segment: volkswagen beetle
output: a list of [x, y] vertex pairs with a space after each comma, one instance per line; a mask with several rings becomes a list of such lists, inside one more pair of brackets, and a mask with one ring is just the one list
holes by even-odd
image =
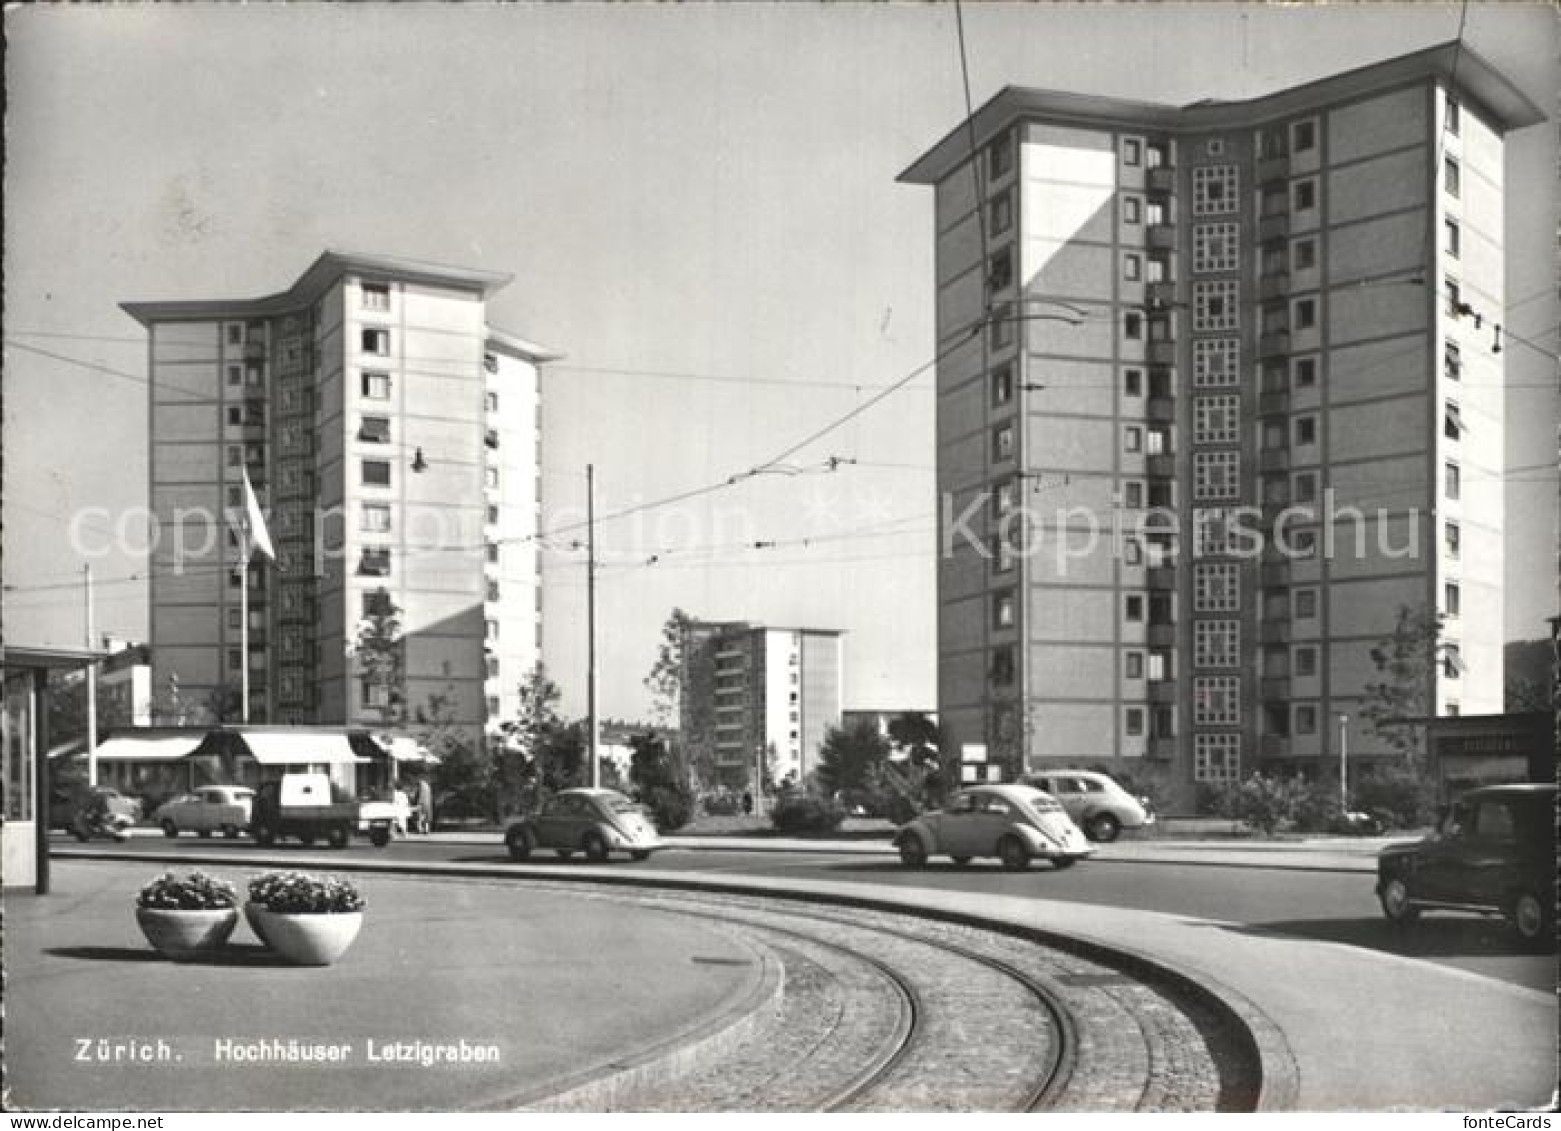
[[563, 790], [546, 801], [537, 812], [521, 818], [505, 829], [505, 844], [511, 860], [526, 861], [536, 849], [549, 849], [565, 860], [578, 850], [593, 862], [605, 861], [613, 850], [627, 851], [633, 860], [645, 860], [652, 852], [665, 847], [653, 823], [638, 804], [617, 791], [605, 789], [579, 788]]
[[1066, 868], [1096, 852], [1056, 799], [1027, 785], [993, 784], [966, 788], [953, 795], [943, 809], [926, 813], [898, 829], [894, 842], [906, 867], [921, 867], [931, 855], [945, 854], [961, 865], [976, 857], [998, 857], [1007, 869], [1024, 869], [1033, 858], [1047, 859], [1057, 868]]

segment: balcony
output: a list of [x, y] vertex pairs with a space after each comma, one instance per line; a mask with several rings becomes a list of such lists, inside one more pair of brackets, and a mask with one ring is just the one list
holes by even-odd
[[1169, 453], [1161, 453], [1148, 456], [1145, 461], [1146, 473], [1149, 477], [1160, 478], [1174, 478], [1176, 473], [1174, 455]]
[[1257, 180], [1259, 184], [1269, 184], [1289, 178], [1290, 173], [1290, 158], [1288, 154], [1280, 154], [1261, 158], [1257, 164]]
[[1290, 350], [1290, 335], [1288, 329], [1278, 329], [1263, 333], [1259, 339], [1258, 347], [1259, 357], [1263, 359], [1282, 357], [1288, 354]]
[[1146, 635], [1146, 644], [1152, 648], [1173, 648], [1176, 643], [1176, 625], [1171, 623], [1151, 623], [1147, 626]]
[[1290, 407], [1290, 395], [1288, 390], [1269, 390], [1261, 393], [1259, 400], [1259, 415], [1276, 415], [1289, 413]]
[[264, 362], [267, 355], [265, 341], [252, 339], [245, 342], [243, 348], [243, 359], [248, 362]]
[[1148, 699], [1150, 703], [1160, 705], [1174, 704], [1176, 700], [1176, 684], [1174, 680], [1168, 679], [1148, 681]]
[[1290, 216], [1286, 213], [1274, 213], [1260, 217], [1258, 229], [1259, 242], [1266, 243], [1288, 238], [1290, 233]]
[[1287, 271], [1278, 271], [1266, 272], [1260, 277], [1259, 290], [1260, 300], [1264, 302], [1273, 301], [1283, 297], [1288, 293], [1290, 286], [1290, 278]]
[[1170, 591], [1176, 589], [1176, 570], [1173, 565], [1151, 566], [1146, 572], [1146, 584], [1148, 589], [1159, 591]]
[[[1259, 639], [1261, 644], [1286, 644], [1290, 642], [1292, 633], [1290, 621], [1286, 620], [1265, 620], [1259, 626]], [[1265, 570], [1276, 567], [1264, 566]]]
[[1172, 307], [1175, 302], [1175, 283], [1167, 281], [1157, 281], [1146, 284], [1146, 304], [1152, 309], [1162, 309]]
[[1169, 397], [1151, 397], [1146, 403], [1146, 416], [1149, 421], [1160, 423], [1174, 423], [1175, 417], [1175, 400]]
[[1147, 352], [1147, 360], [1152, 365], [1170, 366], [1174, 364], [1176, 359], [1176, 343], [1171, 340], [1152, 340], [1148, 343]]
[[1261, 565], [1260, 576], [1260, 585], [1265, 588], [1280, 588], [1287, 587], [1290, 583], [1290, 565], [1286, 562], [1268, 562]]
[[1260, 751], [1263, 758], [1274, 758], [1289, 757], [1291, 749], [1290, 738], [1286, 735], [1275, 735], [1271, 734], [1261, 736], [1260, 745]]
[[1171, 760], [1175, 758], [1177, 751], [1177, 741], [1174, 736], [1157, 736], [1149, 739], [1147, 749], [1147, 758], [1163, 760]]
[[1165, 165], [1147, 169], [1145, 180], [1145, 186], [1147, 191], [1154, 194], [1167, 195], [1174, 193], [1176, 186], [1176, 171], [1174, 167]]
[[1288, 448], [1265, 448], [1260, 453], [1260, 471], [1264, 473], [1288, 471], [1290, 464], [1290, 454]]
[[1147, 247], [1152, 251], [1168, 252], [1174, 250], [1176, 245], [1176, 234], [1174, 226], [1162, 223], [1148, 225], [1146, 233], [1146, 239]]
[[1291, 681], [1289, 676], [1281, 676], [1277, 677], [1263, 677], [1260, 686], [1261, 698], [1266, 701], [1275, 700], [1288, 700], [1291, 695]]

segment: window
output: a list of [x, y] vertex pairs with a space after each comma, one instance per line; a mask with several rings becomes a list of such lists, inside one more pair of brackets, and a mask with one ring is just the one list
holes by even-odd
[[246, 366], [245, 372], [246, 384], [251, 387], [260, 387], [263, 383], [263, 368], [258, 364], [250, 364]]
[[227, 462], [228, 466], [236, 467], [241, 465], [243, 461], [243, 449], [241, 446], [234, 445], [227, 447]]
[[1461, 614], [1461, 592], [1459, 584], [1455, 582], [1445, 582], [1444, 590], [1443, 613], [1450, 618], [1458, 618]]
[[486, 600], [490, 602], [496, 602], [500, 600], [500, 585], [498, 581], [494, 579], [488, 579], [486, 582]]
[[1458, 500], [1461, 496], [1461, 475], [1459, 465], [1449, 461], [1444, 464], [1445, 497], [1451, 500]]
[[1236, 725], [1239, 721], [1240, 711], [1239, 676], [1199, 676], [1194, 679], [1194, 699], [1195, 721], [1196, 725]]
[[1238, 285], [1234, 280], [1214, 282], [1195, 282], [1193, 286], [1194, 311], [1193, 330], [1201, 332], [1232, 330], [1239, 326]]
[[1194, 740], [1195, 765], [1194, 772], [1195, 781], [1216, 784], [1239, 781], [1240, 777], [1240, 736], [1233, 734], [1196, 734]]
[[1128, 138], [1122, 140], [1122, 158], [1123, 164], [1129, 167], [1137, 167], [1141, 165], [1141, 142], [1137, 139]]
[[1449, 340], [1444, 342], [1444, 373], [1451, 380], [1459, 380], [1461, 376], [1461, 349], [1458, 343]]
[[1303, 211], [1310, 210], [1316, 207], [1316, 182], [1310, 179], [1295, 182], [1292, 189], [1292, 202], [1294, 211]]
[[1125, 713], [1125, 734], [1130, 737], [1141, 737], [1144, 733], [1144, 710], [1140, 708], [1126, 708]]
[[1461, 230], [1459, 225], [1455, 220], [1445, 219], [1444, 226], [1446, 253], [1453, 258], [1459, 258], [1461, 251]]
[[1297, 503], [1311, 503], [1316, 501], [1318, 480], [1317, 473], [1313, 472], [1303, 472], [1297, 474], [1293, 477], [1292, 500]]
[[1196, 612], [1232, 612], [1239, 610], [1240, 598], [1238, 566], [1234, 563], [1200, 563], [1194, 567], [1194, 607]]
[[1144, 598], [1140, 595], [1126, 595], [1124, 602], [1124, 610], [1125, 620], [1130, 623], [1142, 623], [1144, 616]]
[[1294, 708], [1294, 734], [1301, 736], [1315, 735], [1317, 730], [1317, 708], [1315, 704], [1297, 704]]
[[995, 487], [993, 497], [994, 512], [999, 516], [1006, 515], [1014, 509], [1016, 498], [1014, 481], [1010, 479], [999, 483]]
[[1239, 225], [1235, 223], [1197, 224], [1193, 230], [1193, 270], [1198, 273], [1235, 271], [1239, 265]]
[[242, 488], [236, 487], [228, 487], [226, 493], [227, 501], [227, 505], [231, 507], [243, 506]]
[[1011, 459], [1014, 455], [1014, 429], [1012, 424], [1005, 424], [995, 429], [992, 434], [992, 461], [997, 462]]
[[[1129, 481], [1124, 484], [1124, 505], [1130, 509], [1141, 509], [1143, 505], [1143, 483], [1138, 481]], [[1136, 542], [1131, 544], [1136, 548]]]
[[1234, 451], [1222, 451], [1204, 452], [1194, 452], [1194, 497], [1199, 500], [1234, 499], [1239, 495], [1239, 453]]
[[1443, 655], [1443, 673], [1445, 678], [1451, 680], [1460, 678], [1465, 666], [1461, 658], [1461, 646], [1455, 643], [1444, 644]]
[[1456, 318], [1466, 313], [1461, 297], [1461, 290], [1457, 280], [1449, 277], [1444, 280], [1444, 292], [1447, 298], [1449, 316]]
[[1138, 254], [1124, 254], [1123, 263], [1123, 278], [1127, 281], [1140, 281], [1142, 277], [1142, 259]]
[[1313, 588], [1302, 588], [1294, 591], [1293, 598], [1293, 619], [1298, 621], [1315, 619], [1317, 614], [1317, 590]]
[[1315, 388], [1317, 372], [1317, 359], [1313, 357], [1298, 358], [1293, 361], [1294, 372], [1293, 385], [1297, 390]]
[[485, 620], [485, 632], [487, 640], [495, 640], [499, 639], [500, 633], [499, 621], [495, 619], [489, 618]]
[[1305, 271], [1315, 269], [1317, 265], [1317, 243], [1315, 239], [1309, 238], [1295, 241], [1292, 247], [1292, 266], [1295, 271]]
[[1451, 156], [1444, 158], [1444, 187], [1447, 194], [1452, 197], [1457, 198], [1461, 195], [1461, 170], [1459, 162]]
[[391, 470], [389, 461], [371, 460], [364, 460], [361, 465], [362, 483], [367, 486], [389, 486], [391, 482]]
[[391, 391], [390, 374], [381, 372], [365, 371], [361, 373], [361, 395], [366, 399], [389, 400]]
[[1295, 648], [1293, 670], [1295, 676], [1305, 678], [1315, 677], [1317, 673], [1317, 661], [1318, 653], [1316, 648], [1311, 646], [1305, 646]]
[[997, 309], [988, 327], [989, 344], [993, 350], [1003, 350], [1014, 343], [1014, 334], [1015, 316], [1011, 307], [1005, 305]]
[[1315, 445], [1317, 439], [1317, 417], [1310, 415], [1297, 418], [1294, 423], [1294, 445], [1299, 446]]
[[1300, 153], [1308, 151], [1314, 148], [1316, 143], [1316, 122], [1308, 120], [1296, 123], [1291, 127], [1292, 153]]
[[491, 412], [497, 412], [499, 409], [499, 394], [491, 391], [485, 394], [485, 403], [486, 411]]
[[360, 527], [363, 531], [372, 532], [388, 532], [391, 528], [390, 506], [386, 504], [362, 504]]
[[1238, 338], [1195, 339], [1193, 345], [1194, 385], [1200, 388], [1235, 386], [1238, 382], [1239, 339]]
[[391, 567], [390, 552], [388, 548], [366, 548], [361, 553], [358, 574], [368, 576], [389, 576]]
[[1237, 182], [1237, 166], [1230, 164], [1196, 167], [1193, 172], [1193, 214], [1199, 216], [1225, 214], [1236, 211], [1239, 206]]
[[499, 486], [499, 468], [492, 466], [487, 466], [485, 469], [485, 486], [490, 489], [497, 489]]
[[364, 328], [361, 332], [361, 350], [365, 353], [382, 356], [390, 355], [390, 331], [382, 328]]
[[1449, 400], [1444, 403], [1444, 424], [1443, 429], [1445, 438], [1456, 441], [1461, 439], [1465, 426], [1462, 420], [1460, 407], [1457, 402]]
[[1143, 335], [1143, 317], [1141, 313], [1129, 311], [1124, 313], [1123, 330], [1124, 337], [1129, 340], [1141, 340]]
[[241, 664], [242, 658], [240, 649], [236, 648], [227, 649], [227, 665], [229, 669], [238, 669]]
[[237, 365], [229, 365], [227, 368], [227, 383], [231, 386], [238, 386], [242, 384], [242, 368]]
[[1136, 196], [1126, 196], [1121, 199], [1122, 223], [1126, 226], [1135, 226], [1140, 224], [1142, 220], [1142, 201]]
[[1012, 591], [1004, 591], [992, 595], [992, 619], [993, 627], [1000, 629], [1013, 627], [1015, 620], [1015, 599]]
[[1137, 453], [1142, 451], [1143, 430], [1135, 426], [1126, 426], [1124, 430], [1124, 451], [1131, 453]]
[[1235, 443], [1238, 438], [1240, 396], [1233, 394], [1199, 396], [1194, 399], [1194, 442], [1199, 443]]
[[243, 408], [236, 406], [229, 406], [227, 413], [227, 421], [230, 426], [237, 426], [242, 424], [243, 418]]
[[358, 437], [361, 441], [375, 443], [390, 443], [390, 418], [375, 416], [364, 416], [361, 421]]
[[229, 609], [227, 618], [228, 628], [234, 630], [238, 630], [242, 628], [241, 611], [238, 609]]
[[244, 328], [242, 324], [236, 323], [229, 323], [226, 327], [226, 340], [229, 345], [241, 345], [244, 340]]
[[1142, 395], [1142, 371], [1137, 369], [1126, 369], [1124, 373], [1124, 395], [1130, 397], [1138, 397]]
[[988, 172], [991, 179], [995, 180], [1004, 176], [1011, 170], [1013, 162], [1013, 152], [1009, 134], [1005, 133], [989, 144], [987, 151]]
[[989, 227], [991, 235], [999, 235], [1009, 230], [1012, 224], [1012, 196], [1011, 192], [1005, 192], [992, 200], [988, 208], [989, 216]]
[[1125, 678], [1135, 680], [1143, 678], [1144, 658], [1142, 652], [1130, 651], [1125, 654]]
[[1298, 300], [1294, 306], [1293, 321], [1297, 330], [1306, 330], [1315, 328], [1317, 319], [1316, 300], [1309, 298]]
[[988, 282], [992, 291], [1000, 291], [1012, 285], [1014, 276], [1013, 269], [1013, 257], [1010, 249], [1005, 249], [990, 258], [988, 270]]
[[497, 524], [500, 520], [500, 508], [496, 505], [489, 504], [486, 508], [486, 514], [485, 519], [488, 524]]
[[1001, 686], [1013, 684], [1015, 677], [1015, 653], [1012, 645], [1003, 645], [992, 650], [991, 659], [991, 679], [993, 684]]
[[1233, 668], [1237, 666], [1239, 629], [1239, 620], [1195, 620], [1194, 625], [1194, 664], [1201, 668]]
[[1193, 517], [1194, 551], [1197, 557], [1231, 553], [1235, 550], [1235, 534], [1240, 528], [1234, 509], [1221, 507], [1194, 508]]
[[390, 289], [388, 285], [384, 284], [362, 283], [362, 304], [364, 309], [376, 311], [388, 311], [390, 307]]
[[996, 408], [1005, 406], [1011, 402], [1014, 389], [1012, 366], [1006, 364], [994, 370], [990, 376], [991, 398], [992, 406]]
[[1461, 113], [1460, 104], [1449, 94], [1446, 99], [1445, 106], [1445, 128], [1448, 133], [1457, 137], [1461, 131]]
[[1170, 166], [1170, 151], [1166, 143], [1158, 142], [1151, 142], [1146, 145], [1144, 150], [1146, 167], [1152, 169]]

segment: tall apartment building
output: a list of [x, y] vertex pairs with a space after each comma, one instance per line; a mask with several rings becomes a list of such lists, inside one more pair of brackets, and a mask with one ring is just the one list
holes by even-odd
[[1378, 678], [1368, 652], [1406, 606], [1443, 614], [1448, 651], [1424, 682], [1439, 715], [1502, 709], [1503, 362], [1494, 333], [1503, 308], [1503, 135], [1544, 119], [1536, 105], [1473, 52], [1449, 44], [1243, 102], [1203, 101], [1184, 107], [1007, 87], [974, 114], [975, 143], [962, 123], [899, 178], [935, 186], [938, 365], [937, 461], [946, 546], [939, 565], [939, 718], [952, 745], [982, 744], [1009, 764], [1157, 764], [1179, 794], [1261, 770], [1310, 772], [1337, 764], [1344, 714], [1351, 760], [1383, 755], [1381, 740], [1359, 717], [1364, 685]]
[[697, 622], [685, 630], [680, 725], [686, 751], [722, 786], [747, 789], [765, 758], [776, 781], [802, 782], [815, 766], [829, 728], [840, 726], [843, 694], [843, 634], [835, 630], [763, 627], [741, 622]]
[[[485, 302], [510, 276], [381, 256], [326, 252], [287, 291], [257, 299], [125, 303], [149, 334], [150, 506], [155, 522], [150, 560], [150, 636], [156, 689], [176, 672], [186, 703], [241, 684], [242, 665], [249, 665], [251, 722], [371, 724], [385, 719], [384, 689], [364, 683], [349, 652], [371, 593], [384, 589], [399, 608], [404, 641], [404, 701], [410, 718], [435, 695], [446, 697], [451, 717], [471, 728], [514, 712], [517, 684], [540, 655], [538, 523], [539, 501], [539, 366], [560, 355], [489, 327]], [[248, 656], [242, 655], [238, 536], [212, 521], [242, 509], [245, 470], [266, 512], [278, 560], [252, 559], [248, 587]]]

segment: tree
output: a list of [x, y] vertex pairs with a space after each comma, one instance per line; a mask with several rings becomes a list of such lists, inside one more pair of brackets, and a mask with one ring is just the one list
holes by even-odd
[[849, 728], [830, 728], [820, 751], [820, 760], [815, 772], [819, 785], [828, 794], [851, 789], [875, 791], [880, 787], [880, 770], [889, 753], [889, 743], [871, 720], [861, 720]]
[[1546, 712], [1552, 711], [1552, 641], [1548, 638], [1506, 642], [1504, 649], [1505, 686], [1504, 691], [1504, 709], [1511, 713]]
[[1414, 768], [1423, 760], [1425, 749], [1425, 724], [1406, 720], [1424, 719], [1435, 712], [1430, 696], [1434, 674], [1445, 647], [1440, 639], [1442, 617], [1423, 606], [1400, 606], [1394, 629], [1370, 649], [1370, 657], [1381, 679], [1366, 685], [1361, 710], [1362, 717], [1373, 724], [1377, 734], [1400, 756], [1405, 764]]
[[214, 724], [219, 725], [238, 723], [243, 720], [242, 684], [231, 680], [218, 686], [212, 688], [207, 697], [205, 712]]
[[889, 739], [893, 745], [906, 751], [913, 765], [922, 766], [937, 760], [940, 743], [939, 725], [927, 715], [919, 712], [903, 712], [889, 722], [888, 729]]
[[672, 831], [686, 823], [692, 812], [692, 795], [680, 777], [680, 771], [666, 741], [652, 732], [630, 737], [631, 757], [629, 773], [630, 781], [641, 802], [649, 808], [660, 831]]
[[662, 725], [674, 725], [679, 718], [684, 679], [685, 657], [684, 652], [690, 629], [698, 622], [681, 608], [675, 607], [663, 626], [655, 661], [643, 682], [651, 692], [655, 720]]
[[565, 723], [556, 709], [561, 697], [560, 689], [547, 677], [544, 665], [538, 663], [519, 685], [520, 707], [516, 719], [502, 724], [491, 748], [496, 801], [501, 813], [532, 810], [545, 796], [581, 783], [587, 755], [584, 728], [580, 723]]
[[697, 619], [676, 606], [663, 626], [655, 660], [643, 683], [652, 694], [654, 720], [664, 726], [680, 726], [680, 741], [669, 746], [669, 753], [678, 769], [678, 778], [693, 788], [714, 779], [713, 704], [713, 665], [701, 651], [703, 640]]
[[163, 688], [152, 704], [152, 716], [154, 725], [176, 726], [197, 725], [200, 721], [200, 709], [197, 705], [186, 703], [183, 697], [178, 673], [174, 671], [168, 675]]
[[359, 675], [365, 686], [373, 692], [374, 705], [380, 712], [385, 726], [392, 727], [400, 722], [405, 707], [403, 686], [404, 648], [400, 618], [401, 612], [386, 589], [380, 588], [367, 595], [365, 611], [351, 650]]
[[420, 745], [438, 760], [429, 773], [437, 810], [466, 815], [478, 814], [497, 819], [492, 757], [485, 743], [472, 743], [469, 730], [457, 724], [454, 707], [455, 700], [453, 686], [444, 693], [431, 693], [424, 706], [414, 709], [415, 735]]

